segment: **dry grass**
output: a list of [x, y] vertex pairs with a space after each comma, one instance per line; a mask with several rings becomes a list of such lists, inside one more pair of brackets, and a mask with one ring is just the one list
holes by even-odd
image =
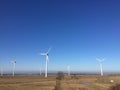
[[[61, 89], [58, 90], [109, 90], [109, 88], [116, 85], [116, 84], [120, 84], [120, 76], [106, 76], [102, 77], [98, 76], [92, 76], [94, 75], [88, 76], [89, 75], [82, 76], [78, 75], [80, 76], [69, 76], [71, 77], [65, 76], [66, 77], [62, 80], [57, 81], [59, 82], [60, 86]], [[55, 90], [56, 82], [56, 76], [50, 76], [47, 78], [42, 77], [44, 76], [14, 76], [16, 77], [8, 76], [3, 76], [5, 77], [0, 77], [0, 90]], [[110, 80], [114, 80], [114, 83], [111, 83]]]
[[46, 79], [46, 78], [38, 76], [20, 76], [10, 77], [7, 76], [5, 77], [0, 78], [0, 90], [53, 90], [56, 83], [55, 81], [55, 77], [50, 77]]

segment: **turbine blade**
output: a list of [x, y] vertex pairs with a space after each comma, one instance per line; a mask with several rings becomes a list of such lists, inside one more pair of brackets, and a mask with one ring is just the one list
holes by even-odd
[[102, 59], [96, 58], [97, 61], [102, 62], [106, 59], [104, 58]]
[[40, 55], [46, 55], [46, 53], [40, 53]]
[[102, 61], [105, 61], [105, 58], [103, 58]]
[[13, 63], [11, 60], [10, 63]]
[[95, 59], [100, 62], [100, 59], [98, 58]]
[[47, 54], [50, 52], [51, 48], [49, 48], [47, 52]]
[[11, 61], [12, 64], [16, 63], [16, 61]]

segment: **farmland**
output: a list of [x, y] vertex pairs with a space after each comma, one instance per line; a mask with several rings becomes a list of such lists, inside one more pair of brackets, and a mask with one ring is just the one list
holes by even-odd
[[96, 75], [78, 75], [64, 76], [64, 78], [60, 80], [56, 79], [57, 76], [53, 75], [54, 76], [48, 76], [48, 78], [46, 78], [43, 76], [32, 75], [30, 76], [14, 76], [16, 77], [8, 76], [4, 76], [0, 77], [0, 90], [109, 90], [110, 87], [116, 85], [116, 84], [120, 84], [120, 76], [116, 75], [112, 76], [105, 76], [101, 77]]

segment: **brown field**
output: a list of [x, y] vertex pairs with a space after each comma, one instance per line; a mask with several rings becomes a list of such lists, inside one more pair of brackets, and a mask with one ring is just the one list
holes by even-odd
[[[91, 75], [75, 75], [73, 76], [64, 76], [64, 79], [60, 80], [56, 80], [56, 76], [48, 76], [48, 78], [44, 78], [44, 76], [16, 76], [14, 77], [10, 76], [6, 76], [0, 77], [0, 90], [109, 90], [110, 87], [116, 85], [116, 84], [120, 84], [120, 76], [103, 76], [103, 77]], [[113, 84], [112, 82], [111, 84], [110, 80], [114, 80]], [[114, 89], [117, 90], [119, 89]]]

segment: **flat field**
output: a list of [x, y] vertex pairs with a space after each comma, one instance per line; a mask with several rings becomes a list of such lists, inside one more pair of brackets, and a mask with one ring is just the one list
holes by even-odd
[[14, 76], [16, 77], [8, 76], [4, 76], [0, 77], [0, 90], [109, 90], [110, 87], [116, 85], [116, 84], [120, 84], [120, 76], [116, 75], [117, 76], [105, 76], [101, 77], [96, 75], [72, 75], [70, 76], [64, 76], [64, 79], [60, 80], [56, 80], [56, 76], [48, 76], [48, 78], [46, 78], [43, 76]]

